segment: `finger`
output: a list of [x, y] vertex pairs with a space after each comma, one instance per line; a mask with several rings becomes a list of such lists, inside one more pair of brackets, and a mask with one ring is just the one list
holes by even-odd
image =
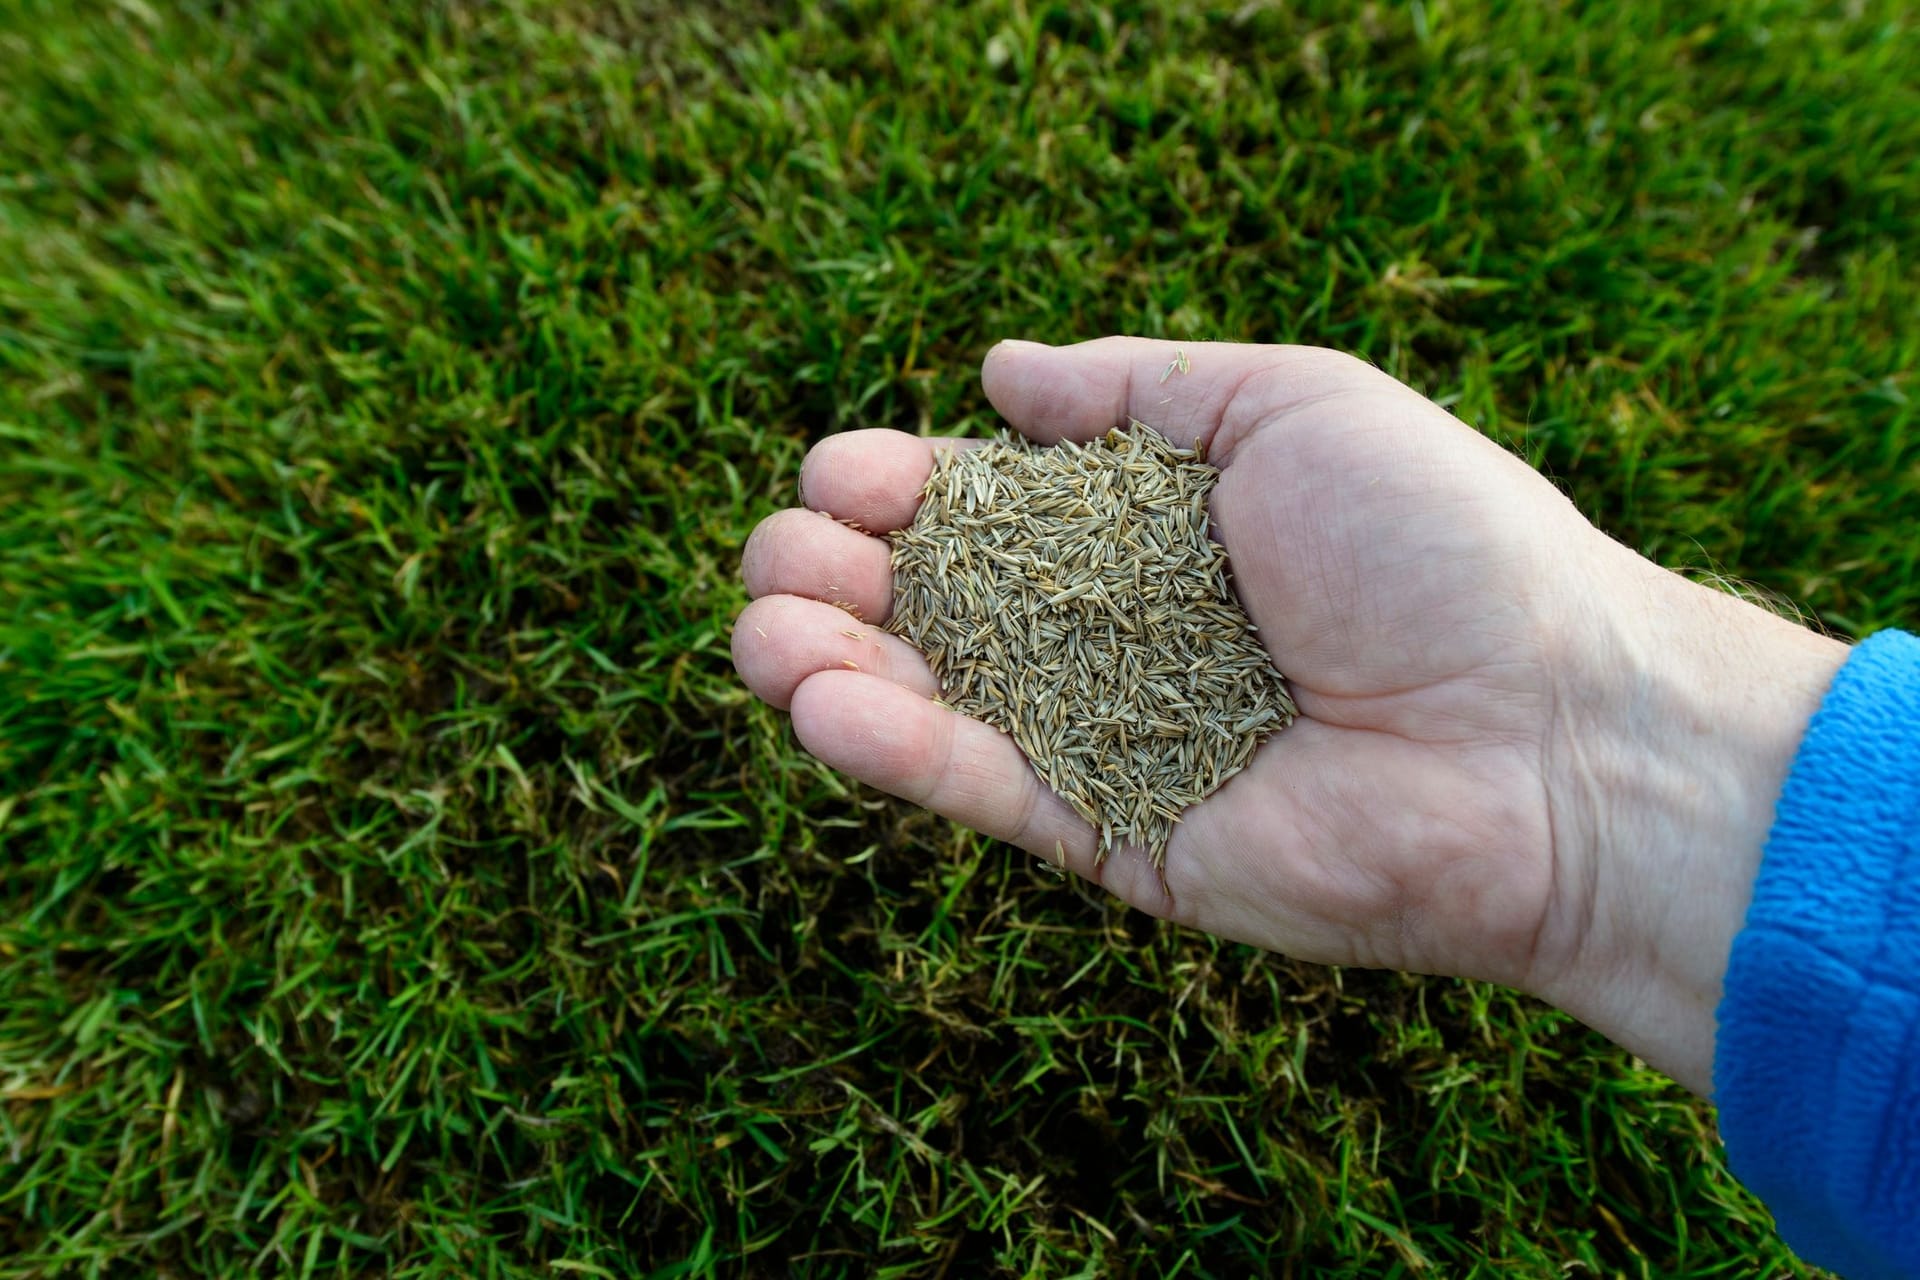
[[962, 825], [1017, 846], [1096, 883], [1132, 905], [1156, 915], [1170, 915], [1176, 905], [1161, 874], [1139, 847], [1125, 846], [1096, 865], [1096, 833], [1067, 803], [1045, 786], [1010, 736], [891, 682], [868, 674], [828, 669], [806, 678], [791, 696], [794, 729], [804, 747], [822, 762], [867, 784], [931, 810]]
[[910, 524], [919, 506], [923, 488], [939, 453], [985, 443], [978, 440], [923, 437], [888, 429], [862, 429], [831, 436], [813, 446], [802, 465], [801, 498], [808, 507], [842, 520], [849, 520], [875, 534], [891, 532]]
[[822, 762], [876, 788], [929, 809], [970, 828], [1058, 861], [1056, 845], [1074, 867], [1091, 867], [1095, 833], [1069, 806], [1042, 784], [1009, 736], [890, 682], [862, 673], [826, 670], [802, 682], [792, 697], [793, 726], [804, 747]]
[[882, 624], [891, 613], [891, 572], [887, 544], [813, 512], [791, 509], [777, 512], [763, 520], [752, 533], [742, 555], [742, 576], [750, 595], [756, 598], [774, 594], [797, 595], [850, 608], [860, 620]]
[[921, 698], [930, 698], [939, 693], [939, 685], [921, 654], [907, 642], [871, 626], [863, 625], [830, 604], [791, 595], [770, 595], [754, 601], [739, 615], [732, 637], [733, 661], [743, 680], [756, 695], [778, 709], [788, 709], [795, 689], [813, 673], [830, 670], [854, 670], [894, 682]]
[[1060, 347], [1020, 341], [1001, 342], [988, 353], [982, 368], [983, 387], [998, 412], [1019, 431], [1044, 443], [1095, 438], [1133, 418], [1156, 428], [1181, 448], [1206, 444], [1209, 460], [1223, 461], [1249, 430], [1317, 399], [1386, 384], [1406, 391], [1402, 384], [1352, 356], [1324, 348], [1224, 343], [1186, 343], [1130, 337], [1113, 337]]

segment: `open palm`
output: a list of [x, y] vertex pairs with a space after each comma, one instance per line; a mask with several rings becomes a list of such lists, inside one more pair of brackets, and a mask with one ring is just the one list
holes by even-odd
[[939, 441], [884, 430], [847, 433], [816, 446], [803, 471], [804, 510], [777, 513], [754, 532], [742, 567], [753, 601], [734, 630], [735, 664], [759, 697], [791, 711], [801, 743], [830, 766], [1087, 875], [1133, 905], [1205, 930], [1309, 959], [1462, 974], [1525, 985], [1550, 938], [1559, 866], [1548, 765], [1559, 744], [1555, 679], [1579, 601], [1561, 549], [1587, 546], [1600, 536], [1532, 470], [1400, 383], [1354, 359], [1321, 349], [1108, 339], [1066, 348], [1007, 342], [990, 353], [982, 374], [989, 397], [1012, 426], [1039, 441], [1091, 438], [1135, 417], [1184, 445], [1204, 444], [1222, 473], [1209, 512], [1241, 598], [1300, 703], [1301, 720], [1265, 744], [1247, 770], [1185, 816], [1168, 849], [1164, 883], [1137, 849], [1095, 865], [1093, 831], [1039, 781], [1009, 737], [929, 700], [938, 684], [912, 648], [870, 624], [888, 616], [891, 579], [882, 534], [910, 522]]

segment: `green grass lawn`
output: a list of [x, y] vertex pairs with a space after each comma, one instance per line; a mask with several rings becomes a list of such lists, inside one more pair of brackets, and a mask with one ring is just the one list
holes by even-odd
[[740, 546], [757, 518], [790, 502], [807, 444], [846, 426], [989, 431], [976, 363], [1000, 335], [1306, 341], [1359, 351], [1527, 456], [1612, 534], [1671, 566], [1747, 578], [1849, 635], [1919, 619], [1920, 33], [1902, 0], [1694, 5], [1374, 4], [781, 3], [0, 0], [0, 1276], [674, 1276], [707, 1274], [1669, 1276], [1805, 1274], [1722, 1164], [1711, 1110], [1544, 1006], [1481, 985], [1307, 966], [1157, 924], [814, 765], [726, 660]]

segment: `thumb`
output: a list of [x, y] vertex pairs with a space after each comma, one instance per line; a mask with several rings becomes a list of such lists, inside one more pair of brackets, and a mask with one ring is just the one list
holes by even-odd
[[1329, 349], [1303, 346], [1223, 343], [1184, 343], [1135, 337], [1111, 337], [1059, 347], [1021, 340], [1002, 341], [990, 350], [982, 366], [982, 385], [995, 408], [1016, 430], [1042, 443], [1093, 439], [1133, 418], [1159, 430], [1179, 447], [1206, 447], [1209, 460], [1222, 463], [1248, 431], [1322, 396], [1353, 391], [1357, 381], [1415, 394], [1394, 379], [1353, 357]]

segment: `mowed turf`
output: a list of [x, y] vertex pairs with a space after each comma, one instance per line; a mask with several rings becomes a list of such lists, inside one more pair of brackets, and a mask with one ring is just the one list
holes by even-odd
[[1826, 4], [768, 4], [0, 1], [0, 1276], [1250, 1275], [1805, 1275], [1722, 1164], [1710, 1109], [1539, 1003], [1476, 984], [1313, 967], [1155, 924], [989, 843], [823, 772], [729, 673], [739, 549], [756, 519], [790, 502], [808, 443], [848, 426], [991, 431], [975, 367], [998, 336], [1311, 341], [1360, 352], [1524, 454], [1616, 537], [1675, 567], [1755, 582], [1845, 634], [1918, 622], [1920, 34], [1898, 0]]

